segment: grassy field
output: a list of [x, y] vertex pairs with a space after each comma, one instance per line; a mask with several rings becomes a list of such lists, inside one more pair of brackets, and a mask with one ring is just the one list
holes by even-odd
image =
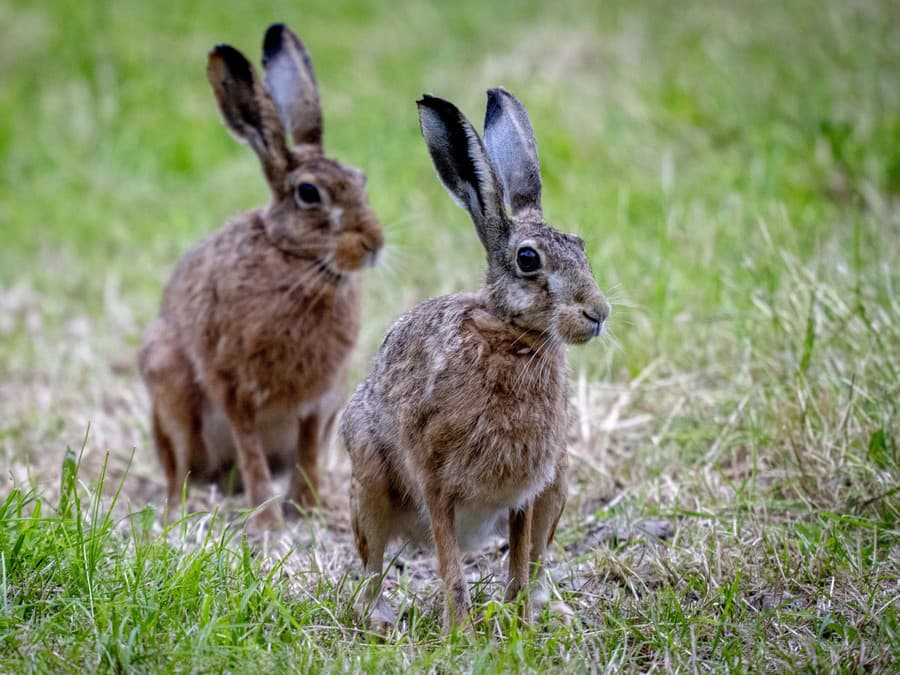
[[[806, 2], [456, 2], [451, 9], [419, 2], [94, 2], [0, 0], [0, 585], [0, 671], [476, 671], [895, 671], [900, 650], [900, 5], [889, 0]], [[157, 312], [161, 289], [180, 253], [235, 212], [263, 203], [268, 194], [253, 154], [226, 135], [205, 78], [205, 52], [218, 41], [234, 44], [257, 60], [264, 28], [280, 19], [302, 35], [318, 69], [328, 152], [367, 171], [371, 202], [388, 232], [386, 264], [367, 274], [366, 319], [351, 379], [361, 379], [388, 325], [403, 310], [431, 295], [478, 287], [483, 254], [465, 213], [454, 206], [436, 179], [418, 130], [414, 101], [425, 91], [452, 99], [480, 126], [487, 88], [503, 83], [527, 105], [535, 127], [544, 175], [544, 209], [551, 223], [584, 236], [597, 279], [613, 300], [612, 340], [572, 350], [571, 495], [550, 567], [578, 616], [572, 627], [548, 617], [522, 628], [492, 595], [505, 551], [490, 548], [466, 563], [483, 621], [473, 636], [442, 637], [434, 560], [419, 552], [397, 549], [387, 596], [404, 620], [384, 643], [363, 631], [349, 608], [360, 582], [346, 517], [347, 461], [337, 446], [329, 454], [326, 507], [283, 537], [248, 543], [241, 533], [240, 501], [225, 503], [202, 489], [190, 494], [184, 518], [164, 529], [159, 511], [164, 489], [147, 431], [147, 403], [134, 363], [142, 331]]]

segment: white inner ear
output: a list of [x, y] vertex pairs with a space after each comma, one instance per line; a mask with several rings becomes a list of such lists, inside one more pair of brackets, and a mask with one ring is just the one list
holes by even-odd
[[[464, 128], [466, 134], [468, 146], [468, 155], [473, 164], [474, 170], [485, 205], [492, 203], [495, 196], [495, 186], [489, 161], [486, 154], [482, 149], [477, 134], [471, 126], [467, 124]], [[479, 202], [473, 190], [472, 192], [471, 202], [473, 209], [477, 209]], [[489, 215], [482, 212], [482, 216]]]
[[299, 95], [297, 79], [293, 67], [281, 56], [274, 58], [266, 70], [266, 82], [279, 111], [283, 123], [286, 127], [290, 125], [290, 105]]

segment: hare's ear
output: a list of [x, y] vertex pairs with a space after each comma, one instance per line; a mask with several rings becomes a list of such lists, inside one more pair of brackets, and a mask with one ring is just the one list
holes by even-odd
[[504, 246], [509, 236], [509, 223], [503, 208], [501, 187], [482, 142], [474, 128], [465, 117], [451, 102], [424, 94], [418, 105], [420, 127], [435, 168], [443, 184], [455, 201], [469, 212], [481, 240], [489, 253]]
[[541, 214], [541, 177], [536, 143], [532, 126], [526, 110], [522, 103], [502, 87], [488, 90], [484, 132], [484, 140], [488, 153], [498, 172], [505, 198], [514, 216], [529, 209]]
[[283, 180], [288, 168], [288, 149], [285, 142], [284, 130], [273, 101], [257, 76], [253, 67], [239, 51], [228, 45], [218, 45], [208, 55], [207, 75], [227, 126], [237, 139], [250, 145], [259, 157], [270, 186], [277, 192], [283, 189]]
[[322, 139], [322, 117], [317, 86], [311, 60], [300, 39], [283, 24], [273, 24], [266, 31], [263, 44], [263, 63], [266, 73], [266, 84], [277, 105], [282, 120], [296, 144], [309, 144], [321, 147]]

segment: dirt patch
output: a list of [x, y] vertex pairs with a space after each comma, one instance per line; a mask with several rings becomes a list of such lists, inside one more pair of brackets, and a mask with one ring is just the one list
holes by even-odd
[[[65, 325], [58, 336], [50, 338], [29, 308], [36, 303], [36, 295], [18, 288], [6, 335], [25, 328], [42, 357], [36, 366], [13, 368], [0, 379], [0, 481], [5, 489], [33, 489], [50, 505], [57, 503], [62, 462], [67, 450], [80, 455], [79, 481], [95, 488], [103, 475], [102, 493], [107, 501], [118, 495], [114, 512], [125, 531], [131, 526], [127, 515], [151, 506], [157, 510], [153, 530], [162, 532], [165, 485], [147, 429], [149, 400], [137, 373], [135, 347], [136, 338], [99, 338], [88, 320], [81, 319], [75, 327]], [[575, 592], [587, 587], [592, 562], [581, 560], [585, 553], [609, 542], [615, 545], [641, 537], [648, 541], [672, 535], [672, 525], [666, 521], [638, 523], [595, 519], [602, 505], [621, 498], [623, 487], [618, 478], [619, 466], [646, 433], [651, 416], [635, 410], [637, 385], [589, 385], [583, 375], [576, 379], [572, 397], [570, 501], [562, 525], [567, 543], [553, 546], [547, 568], [559, 587]], [[336, 583], [346, 576], [358, 578], [360, 568], [349, 525], [349, 458], [334, 441], [322, 456], [321, 507], [290, 524], [285, 532], [256, 540], [265, 557], [282, 563], [299, 593], [308, 593], [318, 576], [325, 575]], [[389, 600], [402, 614], [413, 604], [422, 608], [440, 605], [440, 591], [434, 554], [398, 543], [387, 553], [389, 569], [384, 583]], [[190, 525], [171, 534], [201, 543], [208, 528], [224, 521], [239, 521], [247, 505], [242, 496], [226, 497], [213, 485], [191, 487], [184, 506]], [[506, 575], [507, 547], [499, 536], [482, 550], [465, 557], [465, 571], [477, 597], [500, 597]], [[286, 476], [276, 482], [282, 494], [286, 491]]]

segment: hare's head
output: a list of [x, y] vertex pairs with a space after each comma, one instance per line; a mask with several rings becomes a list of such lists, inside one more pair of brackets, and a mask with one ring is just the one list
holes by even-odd
[[[556, 231], [543, 220], [541, 204], [541, 179], [536, 145], [531, 124], [524, 106], [504, 88], [489, 89], [483, 142], [465, 116], [449, 101], [426, 95], [418, 102], [420, 126], [438, 175], [455, 201], [469, 212], [487, 254], [486, 297], [492, 309], [500, 318], [524, 330], [542, 333], [569, 343], [581, 343], [600, 335], [611, 308], [592, 275], [583, 240], [576, 236]], [[504, 207], [504, 201], [510, 206], [510, 214]]]
[[[374, 263], [383, 244], [382, 230], [368, 203], [363, 172], [326, 157], [322, 147], [322, 117], [317, 87], [311, 61], [300, 39], [283, 24], [273, 24], [266, 32], [263, 45], [264, 84], [249, 61], [238, 50], [226, 45], [216, 46], [209, 54], [207, 75], [227, 126], [237, 139], [250, 145], [259, 158], [273, 197], [264, 217], [266, 230], [272, 242], [283, 251], [314, 260], [334, 273], [356, 270]], [[294, 146], [289, 147], [286, 138], [289, 132]]]

